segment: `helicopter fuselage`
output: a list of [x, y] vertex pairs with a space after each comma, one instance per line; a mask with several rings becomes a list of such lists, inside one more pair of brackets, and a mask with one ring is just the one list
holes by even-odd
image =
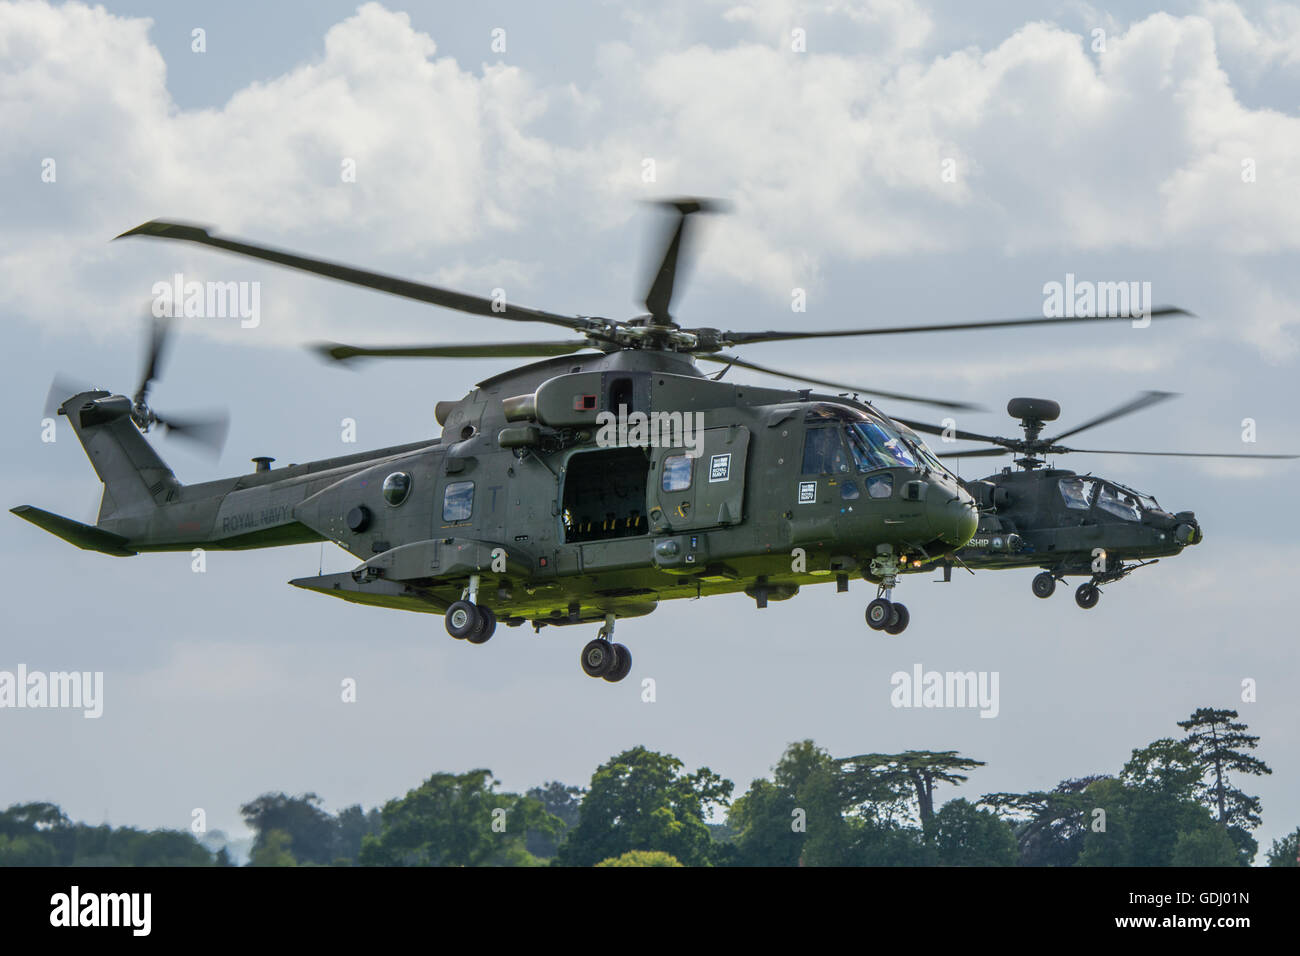
[[[871, 579], [933, 562], [965, 543], [976, 529], [975, 502], [948, 470], [901, 444], [882, 413], [850, 398], [734, 384], [702, 378], [687, 356], [626, 350], [545, 360], [484, 381], [459, 402], [438, 404], [441, 438], [188, 486], [179, 483], [131, 423], [127, 400], [101, 391], [74, 396], [63, 405], [107, 487], [99, 521], [80, 535], [108, 553], [251, 548], [330, 540], [363, 562], [350, 572], [297, 579], [294, 585], [360, 603], [442, 614], [469, 590], [504, 623], [564, 624], [648, 614], [662, 600], [744, 591], [760, 604], [791, 597], [802, 585], [861, 576]], [[895, 443], [876, 460], [865, 444], [857, 460], [848, 452], [863, 433]], [[805, 448], [816, 430], [816, 455]]]

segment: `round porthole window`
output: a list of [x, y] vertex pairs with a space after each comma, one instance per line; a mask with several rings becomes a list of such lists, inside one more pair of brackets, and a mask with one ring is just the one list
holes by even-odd
[[396, 472], [388, 476], [383, 483], [382, 492], [385, 501], [392, 506], [397, 506], [403, 503], [409, 495], [411, 480], [408, 474], [401, 472]]

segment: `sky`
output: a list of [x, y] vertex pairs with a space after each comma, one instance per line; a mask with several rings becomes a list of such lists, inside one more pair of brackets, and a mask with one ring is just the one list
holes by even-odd
[[[1294, 408], [1300, 349], [1300, 166], [1300, 9], [1281, 2], [927, 4], [910, 0], [407, 4], [0, 3], [0, 312], [4, 325], [0, 482], [3, 499], [93, 521], [101, 488], [69, 429], [42, 441], [43, 398], [55, 373], [131, 394], [141, 373], [143, 314], [155, 283], [172, 278], [261, 283], [258, 324], [215, 318], [182, 321], [152, 402], [160, 412], [226, 407], [233, 426], [219, 461], [151, 435], [182, 483], [244, 472], [255, 454], [295, 463], [436, 436], [433, 408], [510, 365], [496, 360], [371, 363], [356, 372], [323, 365], [304, 344], [510, 341], [520, 329], [186, 246], [112, 237], [152, 217], [194, 221], [254, 240], [557, 312], [629, 318], [640, 313], [655, 213], [644, 201], [685, 194], [722, 198], [731, 211], [704, 221], [674, 308], [681, 324], [745, 330], [900, 325], [1041, 315], [1049, 282], [1150, 282], [1154, 302], [1187, 308], [1194, 319], [751, 346], [746, 359], [830, 379], [981, 404], [956, 424], [983, 433], [1014, 434], [1004, 403], [1018, 394], [1059, 400], [1068, 427], [1150, 388], [1181, 393], [1179, 399], [1087, 433], [1086, 448], [1280, 453], [1300, 451]], [[1199, 516], [1206, 541], [1106, 589], [1096, 609], [1079, 610], [1064, 587], [1047, 602], [1031, 596], [1032, 570], [908, 577], [898, 593], [913, 621], [896, 639], [866, 629], [862, 614], [875, 589], [816, 587], [760, 611], [744, 596], [671, 603], [617, 628], [635, 658], [632, 678], [616, 686], [582, 676], [577, 657], [588, 628], [504, 629], [480, 648], [449, 639], [439, 617], [355, 606], [286, 586], [291, 578], [351, 568], [355, 560], [330, 544], [209, 555], [200, 574], [187, 553], [119, 559], [80, 551], [14, 517], [0, 523], [1, 669], [103, 671], [104, 713], [95, 721], [69, 710], [0, 710], [0, 803], [54, 800], [77, 820], [185, 828], [202, 808], [208, 828], [243, 833], [238, 806], [266, 791], [317, 792], [329, 808], [382, 804], [436, 772], [488, 767], [513, 791], [554, 779], [585, 785], [597, 764], [638, 743], [714, 769], [744, 788], [769, 771], [788, 743], [810, 737], [835, 755], [914, 749], [955, 750], [988, 763], [947, 797], [1049, 788], [1064, 778], [1111, 772], [1202, 705], [1238, 709], [1274, 774], [1238, 783], [1263, 799], [1262, 849], [1300, 824], [1300, 730], [1291, 575], [1300, 557], [1290, 499], [1300, 465], [1078, 455], [1058, 464], [1115, 478]], [[999, 673], [999, 714], [892, 707], [890, 675], [914, 667]], [[882, 401], [886, 412], [937, 421], [937, 409]], [[963, 462], [966, 478], [1010, 462]], [[736, 381], [784, 383], [733, 369]]]

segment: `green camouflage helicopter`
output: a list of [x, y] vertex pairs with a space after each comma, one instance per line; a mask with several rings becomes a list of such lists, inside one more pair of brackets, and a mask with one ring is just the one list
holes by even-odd
[[[1060, 417], [1060, 404], [1047, 399], [1013, 398], [1007, 404], [1008, 415], [1020, 422], [1025, 438], [1003, 438], [900, 419], [895, 422], [914, 430], [954, 439], [992, 444], [993, 448], [961, 449], [943, 453], [943, 458], [965, 458], [1017, 454], [1014, 465], [981, 480], [961, 482], [980, 505], [980, 520], [973, 538], [953, 554], [953, 560], [971, 569], [1042, 568], [1032, 581], [1032, 592], [1041, 599], [1051, 598], [1058, 582], [1070, 575], [1089, 575], [1074, 593], [1077, 605], [1087, 610], [1097, 605], [1103, 584], [1119, 581], [1134, 571], [1176, 554], [1203, 539], [1203, 530], [1192, 511], [1168, 512], [1152, 497], [1109, 478], [1048, 467], [1044, 456], [1074, 453], [1194, 458], [1295, 459], [1297, 455], [1107, 450], [1070, 448], [1060, 444], [1061, 440], [1175, 397], [1175, 392], [1147, 391], [1107, 412], [1050, 438], [1039, 437], [1045, 425]], [[951, 564], [946, 564], [945, 579], [951, 576]]]
[[[601, 624], [579, 658], [586, 674], [614, 682], [629, 674], [631, 652], [612, 641], [616, 619], [649, 614], [662, 601], [744, 591], [760, 607], [794, 596], [802, 585], [834, 580], [843, 592], [854, 574], [878, 585], [865, 614], [870, 628], [900, 634], [910, 615], [892, 596], [901, 572], [941, 560], [969, 541], [979, 521], [975, 499], [924, 443], [868, 402], [839, 395], [760, 387], [719, 380], [733, 366], [854, 393], [961, 409], [970, 406], [793, 375], [749, 362], [724, 349], [774, 341], [1106, 321], [1089, 317], [1008, 319], [974, 323], [862, 329], [740, 332], [680, 327], [670, 313], [678, 262], [693, 214], [715, 208], [709, 201], [688, 199], [664, 203], [672, 213], [641, 316], [628, 320], [563, 315], [452, 291], [213, 235], [198, 226], [155, 220], [122, 234], [191, 242], [483, 317], [559, 326], [577, 335], [563, 341], [366, 348], [338, 345], [319, 347], [335, 361], [377, 356], [541, 358], [484, 380], [460, 401], [436, 403], [439, 438], [275, 469], [263, 455], [251, 473], [199, 484], [181, 484], [142, 434], [155, 425], [193, 438], [210, 437], [218, 425], [157, 416], [147, 403], [165, 338], [156, 332], [135, 399], [96, 389], [60, 398], [58, 413], [67, 416], [106, 489], [93, 527], [26, 505], [13, 512], [79, 547], [114, 555], [199, 548], [245, 549], [331, 540], [361, 561], [352, 571], [295, 579], [294, 586], [362, 604], [441, 614], [452, 637], [482, 644], [497, 626]], [[697, 359], [724, 366], [712, 379], [700, 373]], [[1151, 312], [1153, 318], [1186, 313], [1169, 307]]]

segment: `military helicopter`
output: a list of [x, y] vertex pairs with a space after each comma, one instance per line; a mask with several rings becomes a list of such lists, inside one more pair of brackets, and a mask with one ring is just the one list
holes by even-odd
[[[719, 208], [708, 200], [684, 199], [664, 203], [670, 217], [644, 299], [647, 313], [629, 320], [564, 315], [454, 291], [215, 235], [203, 226], [153, 220], [120, 235], [190, 242], [483, 317], [558, 326], [577, 334], [564, 341], [368, 347], [326, 344], [319, 351], [336, 362], [381, 356], [542, 359], [483, 380], [463, 398], [434, 405], [441, 436], [369, 452], [271, 469], [272, 457], [258, 455], [254, 472], [199, 484], [181, 484], [142, 434], [161, 420], [146, 402], [161, 346], [156, 336], [136, 399], [98, 389], [80, 391], [59, 403], [106, 488], [94, 527], [26, 505], [14, 513], [83, 549], [121, 556], [157, 551], [256, 548], [330, 540], [361, 560], [352, 571], [295, 579], [290, 584], [355, 603], [442, 614], [450, 636], [481, 645], [498, 626], [601, 624], [579, 658], [585, 674], [615, 683], [630, 673], [631, 653], [613, 640], [616, 620], [648, 614], [665, 600], [744, 592], [759, 606], [794, 596], [802, 585], [834, 580], [842, 593], [853, 574], [877, 584], [877, 596], [865, 609], [869, 627], [896, 634], [906, 629], [910, 613], [892, 597], [901, 572], [952, 554], [975, 534], [978, 518], [975, 499], [915, 433], [903, 431], [873, 404], [859, 398], [720, 381], [732, 366], [857, 394], [959, 409], [962, 403], [838, 383], [771, 369], [723, 350], [766, 342], [1107, 321], [1104, 317], [1031, 318], [905, 327], [750, 332], [680, 327], [671, 312], [678, 263], [693, 215]], [[697, 359], [724, 366], [711, 378], [700, 373]], [[1171, 307], [1151, 311], [1156, 319], [1187, 313]]]
[[[1294, 459], [1297, 455], [1104, 450], [1071, 448], [1060, 445], [1061, 440], [1176, 397], [1172, 392], [1146, 391], [1113, 409], [1048, 439], [1040, 437], [1045, 425], [1060, 418], [1060, 404], [1048, 399], [1014, 398], [1007, 403], [1007, 414], [1020, 422], [1024, 438], [1003, 438], [898, 418], [896, 423], [917, 431], [997, 446], [944, 452], [943, 458], [965, 458], [1017, 454], [1014, 465], [981, 480], [961, 482], [981, 506], [978, 528], [969, 543], [954, 552], [953, 560], [971, 569], [1042, 568], [1031, 582], [1033, 595], [1045, 599], [1053, 596], [1057, 583], [1070, 575], [1090, 575], [1075, 591], [1076, 604], [1086, 610], [1098, 605], [1102, 585], [1119, 581], [1136, 570], [1155, 563], [1203, 540], [1203, 531], [1193, 511], [1168, 512], [1151, 496], [1108, 478], [1048, 467], [1044, 456], [1074, 453], [1195, 458]], [[951, 564], [944, 566], [946, 580], [951, 574]]]

